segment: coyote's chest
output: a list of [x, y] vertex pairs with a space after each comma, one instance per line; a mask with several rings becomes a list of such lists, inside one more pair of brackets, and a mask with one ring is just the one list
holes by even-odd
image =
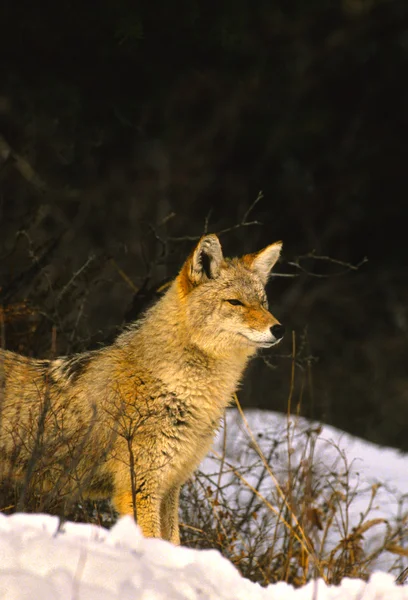
[[162, 429], [162, 438], [164, 445], [168, 447], [169, 459], [169, 468], [181, 483], [188, 479], [211, 448], [214, 437], [219, 427], [222, 416], [225, 408], [215, 404], [209, 405], [205, 398], [199, 397], [186, 399], [173, 397], [167, 408], [167, 426]]
[[154, 373], [149, 381], [144, 377], [137, 377], [137, 414], [141, 416], [141, 426], [136, 428], [136, 448], [152, 449], [146, 452], [148, 460], [158, 466], [163, 476], [161, 480], [166, 488], [168, 482], [172, 485], [184, 483], [193, 473], [210, 449], [224, 412], [232, 397], [238, 379], [236, 370], [231, 372], [227, 369], [209, 369], [207, 365], [201, 365], [194, 361], [167, 363]]

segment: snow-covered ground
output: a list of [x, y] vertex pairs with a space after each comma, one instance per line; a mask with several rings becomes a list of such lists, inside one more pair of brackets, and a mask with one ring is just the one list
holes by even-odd
[[[370, 443], [330, 426], [291, 416], [289, 422], [286, 416], [278, 413], [255, 410], [245, 410], [246, 424], [237, 410], [229, 410], [226, 415], [227, 439], [221, 484], [229, 491], [229, 503], [237, 502], [233, 482], [237, 480], [228, 466], [232, 466], [245, 475], [246, 481], [256, 486], [263, 461], [256, 461], [258, 454], [254, 446], [254, 441], [266, 456], [271, 456], [270, 464], [274, 475], [284, 488], [290, 470], [294, 473], [300, 464], [305, 472], [312, 471], [312, 479], [319, 482], [319, 492], [315, 506], [324, 510], [323, 506], [330, 504], [328, 499], [336, 491], [336, 509], [334, 518], [324, 543], [326, 555], [344, 538], [351, 534], [354, 528], [370, 521], [373, 525], [364, 531], [362, 542], [366, 551], [371, 552], [382, 546], [390, 526], [395, 530], [401, 524], [403, 543], [408, 543], [408, 455], [395, 450]], [[277, 491], [268, 473], [258, 489], [265, 499], [276, 506]], [[217, 482], [220, 469], [220, 460], [209, 454], [202, 464], [203, 471]], [[382, 551], [373, 564], [374, 568], [388, 571], [395, 562], [397, 555]], [[223, 433], [221, 429], [213, 445], [218, 456], [222, 453], [224, 444]], [[301, 489], [305, 486], [298, 473], [298, 484]], [[402, 567], [408, 566], [407, 558], [400, 560]], [[276, 516], [270, 513], [271, 522], [276, 523]], [[240, 495], [245, 491], [245, 486], [241, 485]], [[242, 497], [237, 501], [242, 504]], [[290, 448], [287, 443], [289, 436]]]
[[[66, 523], [60, 528], [58, 517], [18, 514], [6, 517], [0, 514], [0, 600], [111, 600], [115, 599], [218, 600], [408, 600], [408, 586], [397, 586], [394, 582], [395, 576], [382, 572], [373, 573], [368, 583], [353, 579], [344, 579], [339, 587], [328, 587], [321, 579], [296, 590], [285, 583], [272, 584], [265, 588], [242, 578], [234, 566], [214, 550], [194, 550], [181, 547], [177, 548], [161, 540], [144, 539], [131, 518], [123, 518], [109, 531], [93, 525]], [[375, 517], [394, 518], [399, 505], [395, 499], [408, 492], [408, 456], [364, 442], [324, 425], [319, 435], [314, 452], [314, 464], [330, 473], [333, 468], [342, 469], [338, 448], [343, 449], [349, 466], [352, 462], [351, 484], [367, 489], [353, 499], [351, 519], [359, 519], [360, 512], [364, 510], [371, 494], [372, 486], [380, 482], [387, 485], [380, 488], [375, 499]], [[251, 427], [261, 445], [267, 444], [287, 428], [287, 420], [279, 415], [251, 411], [246, 414]], [[228, 415], [227, 462], [250, 460], [245, 426], [232, 410]], [[295, 433], [311, 427], [306, 421], [299, 421], [290, 425], [293, 430], [293, 460], [304, 455], [295, 442], [305, 439]], [[217, 463], [207, 458], [203, 468], [216, 471]], [[263, 492], [267, 495], [271, 482], [267, 481]], [[217, 441], [218, 446], [222, 445], [222, 434]]]
[[96, 526], [66, 523], [60, 531], [58, 518], [45, 515], [31, 515], [18, 514], [8, 517], [0, 516], [0, 599], [8, 600], [235, 600], [408, 600], [408, 587], [395, 586], [392, 575], [375, 573], [367, 584], [359, 580], [344, 579], [339, 587], [327, 587], [322, 581], [312, 582], [302, 588], [295, 590], [284, 582], [263, 588], [241, 577], [234, 567], [215, 550], [193, 550], [181, 547], [176, 548], [169, 543], [160, 540], [144, 539], [131, 517], [123, 517], [109, 532]]

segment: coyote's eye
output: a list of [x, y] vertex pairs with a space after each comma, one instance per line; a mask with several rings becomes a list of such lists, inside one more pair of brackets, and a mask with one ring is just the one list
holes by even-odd
[[228, 299], [227, 302], [234, 306], [244, 306], [244, 305], [240, 300], [236, 299]]

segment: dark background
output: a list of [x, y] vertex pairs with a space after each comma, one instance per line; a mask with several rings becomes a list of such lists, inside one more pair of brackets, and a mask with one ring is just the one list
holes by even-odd
[[209, 1], [107, 0], [96, 3], [63, 0], [53, 3], [4, 1], [0, 5], [0, 288], [2, 343], [9, 348], [36, 356], [78, 351], [110, 341], [123, 323], [137, 317], [162, 284], [175, 275], [195, 240], [206, 230], [220, 233], [226, 254], [243, 254], [283, 238], [284, 254], [276, 273], [268, 289], [273, 312], [289, 329], [284, 344], [253, 362], [240, 395], [245, 405], [285, 411], [293, 382], [292, 408], [375, 441], [408, 450], [407, 334], [408, 330], [407, 237], [408, 3], [395, 0], [351, 0]]

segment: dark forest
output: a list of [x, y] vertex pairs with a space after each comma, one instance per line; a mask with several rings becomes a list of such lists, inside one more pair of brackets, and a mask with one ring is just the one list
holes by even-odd
[[408, 3], [399, 0], [221, 1], [213, 5], [203, 0], [86, 2], [31, 3], [3, 0], [0, 6], [0, 306], [2, 345], [28, 355], [46, 357], [94, 348], [111, 340], [124, 324], [136, 318], [172, 277], [203, 232], [218, 232], [226, 255], [244, 254], [283, 239], [283, 256], [268, 287], [271, 310], [286, 327], [287, 335], [279, 348], [263, 352], [250, 368], [239, 397], [244, 405], [286, 412], [290, 393], [292, 410], [339, 427], [375, 442], [407, 450], [408, 394], [407, 372], [408, 288], [406, 240], [407, 210]]

